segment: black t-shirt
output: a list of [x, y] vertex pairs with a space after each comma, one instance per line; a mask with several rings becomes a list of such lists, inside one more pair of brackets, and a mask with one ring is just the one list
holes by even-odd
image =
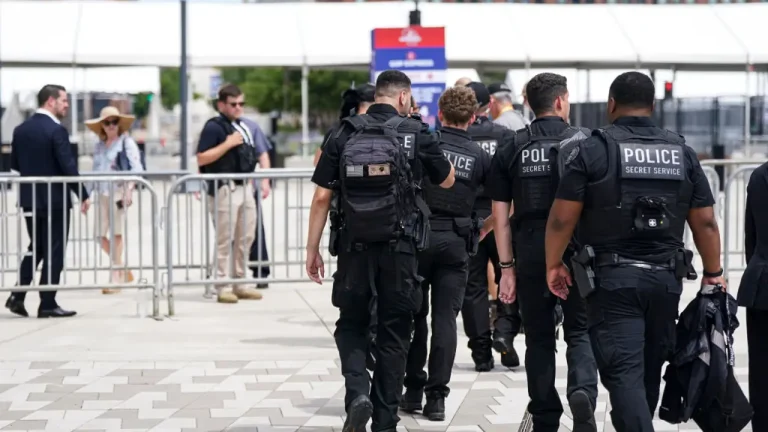
[[[577, 143], [579, 150], [575, 156], [571, 157], [572, 152], [562, 152], [559, 157], [566, 158], [556, 195], [557, 199], [580, 202], [584, 202], [588, 184], [604, 178], [608, 169], [609, 164], [606, 144], [602, 137], [593, 135]], [[695, 152], [692, 148], [686, 145], [685, 149], [686, 165], [688, 171], [686, 175], [693, 185], [693, 190], [689, 205], [691, 209], [713, 206], [715, 202], [708, 180], [702, 169]], [[638, 135], [645, 136], [659, 135], [660, 131], [648, 117], [623, 117], [615, 120], [614, 125]], [[631, 248], [631, 244], [627, 243], [624, 247]]]
[[[510, 171], [511, 162], [519, 146], [527, 144], [523, 142], [516, 142], [515, 145], [509, 145], [503, 146], [497, 151], [492, 160], [491, 167], [491, 171], [489, 184], [487, 188], [487, 194], [494, 201], [505, 202], [510, 203], [513, 199], [513, 185], [516, 175], [516, 171]], [[562, 118], [554, 116], [537, 117], [530, 125], [531, 132], [533, 136], [557, 136], [563, 133], [569, 126]]]
[[[312, 182], [321, 187], [332, 190], [333, 183], [339, 179], [339, 160], [341, 152], [353, 129], [344, 122], [339, 126], [345, 128], [336, 139], [338, 127], [334, 129], [322, 149], [322, 154], [312, 177]], [[417, 157], [429, 178], [435, 184], [440, 184], [450, 175], [451, 165], [440, 150], [435, 134], [429, 131], [427, 124], [421, 122], [420, 133], [416, 134], [417, 151]], [[399, 115], [395, 108], [387, 104], [372, 104], [365, 115], [371, 117], [374, 121], [382, 123], [393, 117]], [[406, 118], [406, 122], [418, 120]]]

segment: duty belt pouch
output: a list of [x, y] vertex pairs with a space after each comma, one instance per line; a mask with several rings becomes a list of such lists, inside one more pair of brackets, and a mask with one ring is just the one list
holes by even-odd
[[473, 220], [469, 218], [453, 218], [454, 231], [457, 235], [465, 240], [465, 248], [467, 253], [471, 253], [471, 245], [473, 234]]
[[574, 278], [581, 297], [586, 299], [590, 295], [596, 290], [595, 281], [595, 275], [593, 268], [595, 257], [595, 253], [592, 247], [586, 244], [582, 249], [571, 258], [571, 262], [573, 269]]
[[677, 249], [674, 262], [675, 268], [675, 277], [678, 279], [696, 280], [698, 276], [693, 263], [693, 251], [686, 249]]

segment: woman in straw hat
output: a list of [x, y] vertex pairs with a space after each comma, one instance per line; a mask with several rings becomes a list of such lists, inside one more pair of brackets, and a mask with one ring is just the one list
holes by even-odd
[[[111, 276], [112, 283], [131, 283], [134, 278], [129, 270], [119, 268], [123, 266], [123, 237], [125, 225], [125, 209], [131, 205], [134, 184], [129, 182], [120, 186], [110, 182], [96, 182], [91, 193], [97, 210], [96, 228], [96, 236], [100, 238], [101, 249], [110, 256], [113, 269]], [[86, 126], [99, 136], [100, 140], [96, 145], [93, 157], [93, 172], [118, 172], [125, 171], [136, 173], [143, 171], [139, 149], [135, 141], [126, 133], [135, 120], [135, 116], [122, 114], [116, 107], [108, 106], [101, 110], [99, 117], [85, 122]], [[119, 293], [119, 289], [102, 289], [103, 294]], [[113, 244], [108, 235], [111, 230], [114, 240]]]

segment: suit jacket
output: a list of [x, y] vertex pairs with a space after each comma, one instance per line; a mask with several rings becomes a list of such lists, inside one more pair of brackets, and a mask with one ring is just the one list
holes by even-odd
[[[37, 113], [14, 129], [12, 140], [11, 169], [17, 171], [23, 177], [79, 177], [76, 159], [73, 154], [67, 130], [46, 114]], [[72, 207], [72, 193], [79, 195], [81, 200], [88, 199], [88, 194], [84, 186], [77, 183], [51, 183], [50, 192], [47, 184], [36, 184], [26, 183], [19, 186], [19, 206], [25, 209], [68, 209]]]
[[739, 306], [764, 310], [768, 310], [768, 227], [765, 223], [768, 219], [768, 163], [765, 163], [753, 171], [748, 184], [745, 217], [745, 251], [747, 267], [742, 277], [737, 297]]

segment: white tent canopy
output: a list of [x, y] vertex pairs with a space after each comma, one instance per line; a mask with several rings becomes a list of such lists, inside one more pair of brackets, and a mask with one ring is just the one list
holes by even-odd
[[[446, 26], [447, 58], [451, 67], [538, 68], [649, 68], [744, 71], [749, 64], [768, 68], [768, 28], [763, 21], [768, 14], [768, 4], [664, 5], [583, 4], [573, 5], [521, 4], [450, 4], [428, 3], [420, 5], [423, 26]], [[370, 31], [377, 27], [406, 27], [411, 2], [323, 3], [300, 2], [277, 4], [230, 4], [188, 3], [188, 50], [191, 66], [366, 66], [370, 64]], [[105, 65], [178, 66], [180, 62], [180, 7], [178, 2], [110, 2], [17, 0], [0, 2], [0, 60], [7, 65]]]

